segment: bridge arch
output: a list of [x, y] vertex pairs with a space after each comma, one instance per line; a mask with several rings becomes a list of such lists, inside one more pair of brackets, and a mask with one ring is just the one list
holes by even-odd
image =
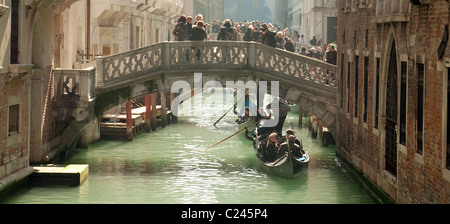
[[[265, 81], [269, 82], [278, 81], [280, 86], [280, 97], [292, 103], [298, 104], [318, 117], [330, 130], [334, 136], [336, 132], [336, 109], [337, 95], [336, 66], [304, 56], [273, 48], [253, 42], [224, 42], [209, 41], [205, 42], [164, 42], [119, 54], [97, 59], [95, 68], [80, 70], [55, 70], [55, 99], [62, 101], [68, 98], [63, 82], [68, 76], [77, 77], [80, 87], [77, 93], [77, 97], [72, 103], [70, 112], [64, 119], [74, 118], [67, 129], [67, 137], [83, 131], [84, 127], [92, 120], [97, 118], [102, 112], [115, 105], [156, 92], [169, 92], [176, 81], [182, 80], [188, 82], [193, 87], [195, 73], [202, 73], [203, 85], [207, 82], [212, 80], [220, 83], [225, 87], [227, 81]], [[68, 146], [73, 145], [77, 138], [69, 138], [61, 146]]]

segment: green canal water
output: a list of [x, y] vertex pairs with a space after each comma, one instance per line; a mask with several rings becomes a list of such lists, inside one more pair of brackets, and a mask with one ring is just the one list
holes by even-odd
[[260, 167], [254, 154], [251, 142], [240, 137], [234, 137], [206, 152], [202, 151], [238, 131], [238, 127], [234, 123], [236, 116], [227, 116], [218, 124], [216, 129], [213, 125], [233, 104], [217, 108], [223, 101], [221, 94], [205, 95], [204, 99], [215, 99], [216, 104], [204, 105], [204, 115], [184, 115], [178, 119], [178, 123], [170, 125], [166, 129], [160, 128], [155, 132], [141, 134], [131, 142], [121, 141], [102, 140], [86, 149], [81, 149], [66, 163], [71, 164], [89, 164], [89, 178], [80, 187], [53, 186], [49, 187], [30, 186], [5, 203], [12, 204], [186, 204], [369, 204], [373, 203], [343, 170], [335, 154], [335, 146], [323, 147], [318, 139], [311, 139], [307, 122], [309, 118], [304, 118], [302, 128], [298, 124], [298, 108], [294, 107], [286, 121], [285, 128], [293, 128], [312, 158], [307, 173], [290, 180], [269, 175]]

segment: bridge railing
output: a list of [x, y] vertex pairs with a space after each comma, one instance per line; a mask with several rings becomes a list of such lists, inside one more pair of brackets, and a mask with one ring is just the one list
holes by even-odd
[[196, 67], [204, 69], [217, 69], [221, 68], [230, 69], [239, 69], [244, 67], [247, 65], [249, 57], [249, 44], [242, 42], [225, 42], [208, 41], [204, 42], [176, 42], [162, 43], [168, 47], [169, 61], [166, 65], [166, 69], [179, 69]]
[[157, 72], [188, 69], [198, 69], [198, 71], [213, 69], [226, 69], [245, 70], [252, 69], [277, 76], [277, 78], [288, 77], [298, 80], [307, 84], [331, 91], [336, 91], [336, 66], [308, 57], [253, 42], [201, 41], [203, 42], [164, 42], [138, 49], [102, 58], [97, 58], [97, 69], [96, 86], [101, 88], [137, 77], [141, 75]]
[[256, 66], [258, 70], [273, 74], [296, 78], [309, 82], [312, 84], [317, 84], [322, 87], [328, 87], [333, 90], [337, 87], [336, 76], [336, 66], [328, 63], [305, 56], [282, 50], [281, 50], [263, 45], [257, 47], [256, 56]]
[[77, 70], [71, 69], [57, 69], [53, 70], [54, 74], [55, 83], [54, 88], [55, 97], [60, 99], [65, 98], [66, 101], [81, 101], [88, 102], [95, 98], [95, 83], [96, 75], [95, 68], [91, 67], [91, 68]]

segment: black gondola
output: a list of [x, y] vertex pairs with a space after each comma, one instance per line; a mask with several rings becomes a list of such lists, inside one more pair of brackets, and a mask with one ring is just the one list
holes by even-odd
[[277, 176], [285, 178], [292, 178], [302, 171], [306, 171], [308, 167], [309, 161], [310, 160], [308, 152], [305, 151], [305, 153], [302, 158], [295, 157], [290, 150], [282, 157], [277, 159], [273, 162], [267, 162], [263, 157], [259, 149], [260, 149], [262, 141], [259, 138], [256, 130], [256, 137], [254, 143], [254, 150], [257, 158], [262, 167], [268, 172]]

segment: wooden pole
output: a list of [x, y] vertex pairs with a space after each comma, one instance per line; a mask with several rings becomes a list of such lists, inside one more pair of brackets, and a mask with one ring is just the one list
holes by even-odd
[[207, 151], [224, 142], [239, 134], [252, 127], [261, 122], [259, 121], [256, 122], [242, 129], [230, 136], [222, 140], [210, 147], [202, 151]]
[[169, 90], [168, 94], [169, 98], [169, 103], [168, 107], [170, 110], [170, 116], [169, 114], [170, 120], [169, 118], [170, 122], [171, 123], [176, 123], [175, 119], [173, 115], [173, 111], [172, 104], [174, 100], [174, 93], [171, 93]]
[[151, 95], [149, 95], [145, 96], [146, 113], [145, 114], [146, 132], [149, 133], [150, 133], [152, 129], [151, 124], [152, 124], [151, 111], [152, 111], [151, 106]]
[[299, 127], [302, 128], [303, 114], [303, 108], [301, 107], [299, 107]]
[[[177, 103], [173, 105], [174, 107], [172, 108], [171, 106], [172, 118], [172, 120], [176, 125], [177, 121], [177, 116], [175, 116], [173, 111], [174, 111], [175, 108], [178, 112], [179, 106], [179, 102], [175, 102]], [[175, 99], [176, 98], [177, 98], [179, 94], [177, 93], [172, 93], [171, 96], [171, 105], [172, 105]]]
[[132, 108], [131, 101], [128, 101], [126, 104], [126, 112], [127, 130], [127, 139], [128, 141], [132, 141], [133, 139], [133, 125], [132, 112]]
[[153, 122], [151, 123], [152, 131], [156, 131], [157, 127], [156, 116], [157, 109], [156, 108], [156, 94], [152, 94], [150, 95], [151, 101], [151, 119]]
[[165, 92], [160, 92], [161, 102], [161, 122], [162, 122], [161, 126], [164, 128], [168, 127], [167, 126], [167, 113], [166, 100], [166, 96]]

